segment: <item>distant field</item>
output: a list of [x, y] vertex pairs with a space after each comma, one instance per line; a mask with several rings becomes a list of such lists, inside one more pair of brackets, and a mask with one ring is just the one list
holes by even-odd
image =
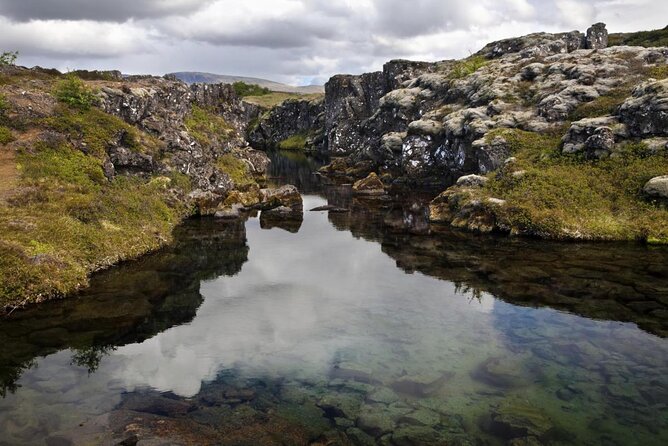
[[302, 94], [294, 93], [272, 92], [273, 93], [257, 96], [247, 96], [242, 99], [245, 101], [257, 105], [264, 108], [270, 108], [279, 104], [288, 99], [298, 99], [315, 100], [324, 97], [323, 93]]

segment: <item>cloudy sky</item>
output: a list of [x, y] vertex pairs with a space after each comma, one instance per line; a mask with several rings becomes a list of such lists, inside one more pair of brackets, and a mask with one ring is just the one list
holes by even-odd
[[126, 73], [162, 74], [173, 71], [206, 71], [224, 74], [258, 76], [294, 84], [322, 83], [335, 73], [357, 73], [378, 70], [386, 60], [397, 58], [438, 60], [465, 56], [493, 40], [539, 31], [585, 30], [592, 22], [604, 21], [611, 32], [664, 28], [668, 15], [668, 1], [661, 0], [112, 0], [0, 0], [0, 50], [20, 50], [19, 64], [28, 66], [37, 65], [68, 69], [119, 69]]

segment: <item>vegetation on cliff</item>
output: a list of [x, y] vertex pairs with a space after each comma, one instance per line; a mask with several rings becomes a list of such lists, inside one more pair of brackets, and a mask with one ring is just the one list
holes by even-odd
[[[172, 230], [183, 218], [193, 213], [195, 203], [187, 197], [194, 188], [193, 175], [201, 175], [182, 163], [189, 176], [169, 166], [177, 162], [165, 143], [149, 132], [99, 108], [102, 90], [109, 87], [96, 81], [84, 81], [72, 74], [62, 75], [12, 68], [1, 73], [4, 81], [0, 97], [0, 199], [0, 312], [11, 312], [14, 308], [67, 294], [86, 285], [90, 273], [156, 249], [170, 241]], [[191, 110], [183, 115], [183, 127], [193, 141], [202, 146], [217, 146], [206, 153], [225, 152], [220, 145], [235, 138], [235, 128], [210, 105], [177, 104]], [[229, 177], [238, 187], [255, 182], [245, 163], [232, 153], [223, 154], [204, 171]], [[133, 83], [127, 82], [124, 90], [132, 93]], [[174, 119], [175, 110], [165, 111], [169, 119]]]

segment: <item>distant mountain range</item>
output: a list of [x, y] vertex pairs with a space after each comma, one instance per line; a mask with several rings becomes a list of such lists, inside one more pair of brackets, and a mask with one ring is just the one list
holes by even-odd
[[224, 83], [229, 84], [240, 81], [250, 84], [255, 84], [275, 92], [296, 93], [308, 94], [313, 93], [324, 93], [324, 86], [319, 85], [299, 86], [293, 86], [265, 79], [249, 77], [239, 76], [222, 75], [202, 72], [175, 72], [169, 74], [186, 83]]

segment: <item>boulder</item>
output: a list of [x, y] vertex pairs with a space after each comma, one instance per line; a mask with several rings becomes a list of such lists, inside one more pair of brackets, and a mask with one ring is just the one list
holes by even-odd
[[353, 194], [360, 195], [366, 195], [370, 196], [383, 195], [386, 193], [384, 189], [384, 185], [383, 183], [375, 172], [371, 172], [366, 178], [356, 181], [353, 186]]
[[593, 134], [586, 139], [584, 145], [586, 156], [588, 158], [602, 158], [609, 155], [613, 150], [615, 143], [615, 136], [613, 130], [609, 127], [602, 126], [595, 129]]
[[590, 49], [602, 49], [608, 47], [608, 32], [605, 23], [600, 23], [600, 22], [593, 25], [587, 29], [585, 39], [585, 48]]
[[268, 210], [280, 207], [282, 206], [295, 211], [303, 211], [303, 203], [301, 195], [295, 186], [291, 185], [285, 185], [275, 189], [260, 189], [260, 203], [258, 207], [263, 210]]
[[155, 169], [155, 165], [153, 159], [150, 155], [137, 152], [124, 147], [113, 147], [109, 149], [109, 158], [116, 172], [122, 171], [147, 172], [153, 172]]
[[198, 189], [189, 194], [188, 198], [194, 205], [198, 215], [213, 215], [217, 212], [220, 205], [223, 201], [225, 197], [210, 191], [205, 191]]
[[646, 196], [655, 199], [668, 200], [668, 175], [665, 175], [652, 178], [644, 185], [643, 190]]
[[488, 178], [483, 176], [474, 174], [462, 176], [457, 179], [456, 185], [462, 187], [482, 187], [489, 181]]
[[648, 81], [640, 85], [634, 89], [632, 97], [626, 100], [621, 106], [619, 112], [620, 120], [627, 125], [631, 136], [639, 137], [662, 136], [668, 136], [668, 79], [664, 79], [657, 81]]

